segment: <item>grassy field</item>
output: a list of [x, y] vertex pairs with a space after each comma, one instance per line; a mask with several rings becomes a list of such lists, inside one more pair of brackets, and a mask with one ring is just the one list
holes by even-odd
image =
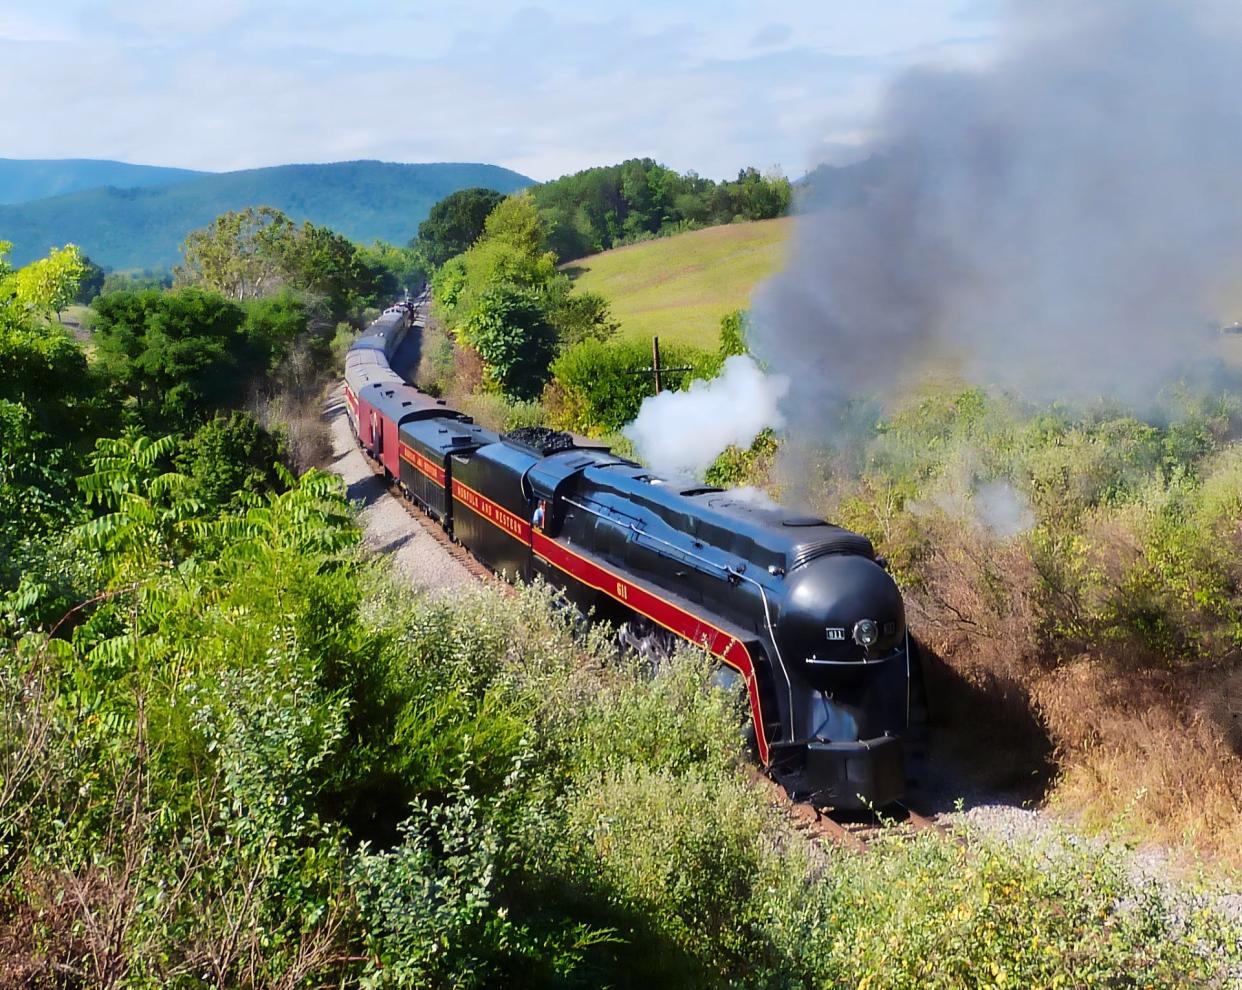
[[601, 293], [610, 300], [615, 317], [622, 323], [620, 337], [645, 339], [658, 334], [662, 341], [686, 343], [715, 348], [720, 318], [731, 310], [747, 307], [752, 290], [780, 267], [793, 220], [783, 219], [720, 226], [616, 249], [570, 263], [566, 269], [576, 275], [578, 288]]

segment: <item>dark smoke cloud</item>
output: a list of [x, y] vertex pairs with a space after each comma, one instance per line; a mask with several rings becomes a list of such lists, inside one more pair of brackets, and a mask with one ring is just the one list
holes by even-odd
[[783, 406], [793, 434], [824, 429], [844, 401], [860, 395], [884, 395], [927, 360], [952, 363], [974, 381], [1008, 387], [1038, 398], [1111, 396], [1140, 403], [1208, 352], [1220, 321], [1237, 317], [1222, 306], [1222, 293], [1242, 271], [1242, 48], [1231, 7], [1160, 0], [1053, 1], [1019, 6], [1001, 51], [984, 70], [917, 70], [894, 82], [874, 130], [868, 187], [861, 197], [799, 216], [787, 268], [759, 291], [754, 308], [753, 351], [774, 372], [788, 374], [793, 386]]

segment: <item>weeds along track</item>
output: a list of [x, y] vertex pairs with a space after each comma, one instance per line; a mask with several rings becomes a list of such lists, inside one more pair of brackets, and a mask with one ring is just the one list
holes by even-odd
[[[881, 834], [916, 834], [933, 830], [945, 838], [962, 841], [936, 818], [925, 816], [898, 802], [895, 815], [883, 815], [871, 812], [844, 814], [818, 808], [808, 802], [794, 801], [782, 787], [759, 769], [754, 767], [750, 775], [753, 785], [765, 792], [773, 806], [778, 807], [796, 831], [810, 839], [824, 841], [853, 853], [866, 853], [871, 842]], [[388, 494], [398, 502], [409, 516], [476, 580], [490, 584], [509, 596], [517, 594], [515, 587], [482, 564], [461, 545], [453, 540], [433, 519], [416, 507], [405, 495], [398, 483], [388, 478], [382, 466], [364, 454], [369, 469], [381, 480]]]
[[936, 818], [923, 815], [900, 803], [896, 804], [896, 813], [891, 815], [870, 812], [845, 814], [815, 807], [811, 803], [792, 800], [784, 789], [756, 767], [751, 776], [752, 783], [767, 793], [772, 805], [780, 809], [797, 832], [811, 839], [826, 841], [849, 852], [861, 854], [867, 852], [872, 841], [881, 835], [914, 835], [930, 831], [961, 844], [961, 839]]

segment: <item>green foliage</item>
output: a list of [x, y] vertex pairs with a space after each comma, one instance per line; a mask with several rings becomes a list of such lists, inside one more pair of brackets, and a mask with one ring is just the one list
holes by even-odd
[[619, 323], [613, 319], [608, 301], [599, 293], [571, 291], [571, 284], [568, 278], [561, 276], [550, 281], [545, 289], [545, 306], [549, 320], [556, 329], [561, 348], [567, 348], [587, 340], [607, 341], [619, 330]]
[[79, 290], [79, 286], [87, 271], [86, 263], [80, 250], [71, 244], [59, 249], [53, 248], [47, 257], [33, 262], [20, 269], [12, 276], [16, 302], [40, 315], [59, 317], [60, 312], [73, 301]]
[[193, 546], [193, 524], [203, 510], [203, 504], [194, 497], [191, 480], [183, 474], [165, 469], [178, 442], [174, 435], [152, 441], [140, 435], [130, 434], [117, 439], [101, 438], [91, 459], [91, 472], [78, 479], [88, 505], [97, 505], [104, 514], [82, 524], [75, 533], [85, 546], [100, 552], [112, 581], [119, 584], [131, 579], [134, 573], [146, 573], [178, 564], [188, 556]]
[[977, 492], [999, 481], [1030, 514], [1029, 525], [1019, 527], [1036, 584], [1025, 594], [1035, 607], [1035, 621], [1052, 662], [1067, 660], [1086, 650], [1122, 649], [1134, 665], [1171, 664], [1217, 655], [1242, 641], [1242, 572], [1236, 566], [1238, 501], [1222, 496], [1236, 480], [1233, 449], [1226, 441], [1233, 428], [1234, 406], [1217, 398], [1197, 402], [1174, 395], [1165, 426], [1152, 425], [1115, 410], [1082, 411], [1060, 406], [1039, 410], [974, 388], [964, 392], [935, 392], [881, 423], [862, 455], [859, 480], [842, 504], [841, 521], [857, 526], [880, 542], [903, 582], [918, 589], [932, 582], [936, 556], [926, 559], [946, 519], [963, 518], [977, 531], [989, 532], [989, 515], [976, 509]]
[[41, 624], [59, 617], [69, 608], [79, 575], [74, 553], [53, 535], [75, 517], [75, 507], [66, 495], [72, 491], [72, 457], [46, 435], [33, 429], [33, 417], [26, 407], [0, 398], [0, 636], [9, 627], [16, 627], [26, 622]]
[[764, 175], [752, 167], [741, 170], [736, 181], [717, 182], [689, 173], [681, 175], [648, 159], [630, 159], [618, 165], [588, 169], [535, 187], [531, 193], [549, 228], [547, 243], [562, 259], [578, 258], [624, 244], [695, 228], [744, 220], [768, 219], [786, 214], [791, 201], [791, 184], [779, 173]]
[[258, 380], [277, 363], [295, 338], [306, 330], [307, 318], [301, 304], [286, 296], [254, 301], [243, 306], [194, 287], [169, 293], [152, 290], [101, 295], [95, 306], [95, 340], [101, 365], [135, 399], [140, 417], [153, 427], [191, 430], [211, 413], [242, 401], [246, 385]]
[[369, 953], [375, 961], [363, 985], [376, 988], [469, 987], [490, 985], [489, 958], [513, 947], [517, 927], [497, 901], [495, 861], [500, 843], [495, 827], [483, 818], [475, 802], [467, 798], [440, 810], [422, 806], [403, 829], [406, 838], [393, 852], [374, 854], [365, 852], [356, 859], [354, 876], [360, 911], [367, 929]]
[[[586, 434], [619, 430], [636, 416], [643, 399], [652, 393], [650, 345], [637, 341], [605, 342], [589, 339], [566, 350], [553, 362], [551, 371], [557, 393], [550, 403], [560, 425]], [[689, 367], [691, 371], [679, 373], [681, 381], [712, 377], [720, 366], [715, 356], [691, 347], [675, 345], [662, 350], [662, 363], [668, 367]], [[665, 382], [675, 385], [679, 380], [670, 373]]]
[[92, 261], [89, 257], [83, 256], [82, 260], [84, 268], [73, 302], [88, 305], [103, 291], [107, 274], [102, 267]]
[[447, 260], [435, 273], [431, 282], [433, 302], [442, 316], [453, 314], [466, 284], [467, 273], [464, 258], [459, 255]]
[[555, 255], [543, 249], [544, 227], [530, 196], [523, 195], [505, 198], [486, 219], [482, 236], [463, 254], [447, 260], [431, 281], [435, 309], [461, 343], [476, 351], [484, 363], [485, 384], [512, 399], [525, 400], [537, 397], [549, 376], [549, 365], [558, 348], [578, 339], [604, 339], [616, 330], [605, 301], [597, 296], [572, 294], [569, 278], [557, 272]]
[[206, 506], [221, 507], [236, 503], [243, 493], [262, 494], [283, 489], [284, 485], [276, 466], [284, 460], [280, 439], [269, 434], [250, 414], [235, 412], [227, 417], [219, 416], [206, 423], [177, 447], [174, 463], [190, 480], [194, 497]]
[[779, 448], [779, 442], [773, 430], [765, 429], [758, 435], [749, 448], [741, 449], [731, 446], [721, 453], [704, 475], [704, 480], [708, 484], [724, 488], [760, 484], [766, 480], [767, 472]]
[[482, 238], [490, 243], [506, 245], [524, 256], [539, 257], [546, 251], [545, 236], [546, 232], [535, 203], [529, 193], [521, 193], [503, 198], [485, 218]]
[[[808, 846], [738, 773], [740, 697], [712, 686], [710, 662], [688, 652], [652, 680], [621, 664], [606, 630], [575, 634], [576, 623], [537, 588], [500, 600], [483, 588], [448, 601], [412, 599], [407, 589], [366, 575], [350, 552], [356, 538], [339, 481], [311, 473], [280, 495], [249, 496], [245, 505], [185, 529], [188, 555], [175, 570], [139, 566], [153, 554], [146, 534], [102, 547], [112, 568], [129, 576], [64, 643], [33, 636], [0, 656], [0, 874], [10, 895], [0, 907], [9, 961], [36, 983], [71, 968], [90, 984], [120, 972], [134, 986], [345, 984], [371, 986], [1046, 986], [1103, 983], [1150, 988], [1208, 985], [1238, 960], [1237, 940], [1206, 906], [1133, 883], [1111, 851], [1069, 843], [1027, 854], [968, 835], [968, 852], [934, 835], [883, 843], [866, 858]], [[163, 525], [150, 515], [175, 486], [156, 482], [163, 444], [134, 440], [102, 450], [88, 488], [147, 534]]]
[[88, 365], [81, 345], [59, 325], [40, 325], [22, 316], [7, 318], [0, 311], [0, 399], [22, 405], [30, 415], [32, 428], [55, 439], [57, 443], [74, 442], [90, 429], [104, 410], [97, 378]]
[[520, 399], [528, 399], [539, 395], [547, 378], [557, 342], [556, 329], [547, 321], [540, 299], [531, 291], [502, 283], [483, 292], [469, 318], [461, 327], [462, 340], [477, 351], [486, 363], [491, 383], [505, 395]]
[[131, 291], [135, 292], [152, 289], [164, 289], [171, 288], [173, 284], [173, 277], [170, 271], [158, 271], [145, 269], [116, 272], [108, 272], [105, 276], [100, 295], [121, 291]]
[[741, 310], [734, 310], [723, 317], [720, 322], [720, 337], [718, 353], [722, 361], [730, 356], [747, 354], [748, 350], [746, 339], [748, 332], [748, 318], [746, 312]]
[[293, 222], [278, 210], [268, 207], [252, 208], [240, 211], [229, 211], [218, 216], [210, 225], [187, 235], [183, 248], [184, 262], [174, 270], [175, 284], [208, 289], [235, 300], [258, 298], [270, 291], [288, 274], [282, 255], [296, 234]]
[[361, 245], [357, 247], [359, 263], [368, 271], [375, 286], [374, 297], [381, 302], [388, 302], [408, 292], [415, 295], [426, 281], [432, 264], [421, 249], [400, 246], [376, 240], [371, 246]]
[[184, 263], [175, 269], [175, 285], [204, 288], [238, 301], [255, 300], [289, 291], [299, 292], [326, 308], [334, 320], [394, 286], [377, 253], [366, 254], [345, 237], [328, 228], [305, 222], [299, 227], [282, 212], [267, 206], [222, 214], [207, 227], [189, 234], [183, 247]]
[[451, 258], [468, 250], [482, 234], [487, 216], [505, 199], [504, 194], [493, 189], [474, 187], [459, 190], [447, 196], [432, 207], [426, 219], [419, 225], [417, 238], [410, 245], [418, 250], [430, 266], [438, 268]]

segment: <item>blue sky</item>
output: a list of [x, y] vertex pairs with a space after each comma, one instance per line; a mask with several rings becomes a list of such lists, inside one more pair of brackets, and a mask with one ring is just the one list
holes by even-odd
[[820, 159], [842, 157], [859, 140], [886, 80], [912, 64], [972, 64], [989, 56], [1006, 0], [791, 0], [778, 4], [747, 0], [554, 4], [469, 0], [428, 3], [391, 0], [52, 0], [6, 0], [0, 7], [0, 157], [91, 157], [220, 170], [293, 162], [372, 158], [397, 161], [481, 161], [499, 163], [540, 179], [641, 154], [718, 178], [751, 164], [797, 176]]

